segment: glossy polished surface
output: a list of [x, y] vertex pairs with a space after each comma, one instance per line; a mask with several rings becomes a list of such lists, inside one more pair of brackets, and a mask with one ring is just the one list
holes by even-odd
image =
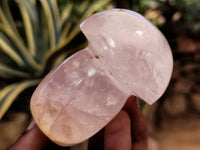
[[66, 60], [58, 67], [49, 73], [39, 85], [33, 95], [31, 101], [31, 111], [36, 122], [42, 131], [53, 141], [61, 145], [72, 145], [84, 141], [93, 135], [106, 125], [120, 110], [123, 106], [126, 100], [130, 95], [134, 95], [144, 99], [147, 103], [151, 104], [157, 100], [164, 92], [170, 80], [173, 64], [171, 51], [167, 42], [163, 36], [153, 25], [140, 15], [134, 12], [120, 9], [113, 9], [115, 10], [104, 11], [91, 16], [82, 23], [81, 29], [90, 43], [87, 48], [78, 52]]

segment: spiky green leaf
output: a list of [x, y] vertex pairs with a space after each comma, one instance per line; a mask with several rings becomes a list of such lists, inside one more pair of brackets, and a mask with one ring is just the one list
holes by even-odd
[[2, 89], [1, 88], [0, 95], [0, 120], [2, 117], [8, 109], [12, 103], [20, 93], [29, 87], [35, 86], [40, 82], [39, 78], [38, 80], [34, 80], [24, 81], [17, 83], [11, 84], [7, 86]]
[[31, 1], [27, 0], [23, 1], [25, 0], [16, 0], [16, 2], [17, 2], [23, 19], [25, 30], [26, 35], [27, 39], [28, 49], [29, 50], [31, 55], [35, 56], [36, 54], [36, 46], [35, 48], [36, 43], [35, 38], [36, 40], [36, 32], [38, 32], [33, 29], [38, 28], [39, 28], [38, 25], [38, 20], [37, 11], [35, 7], [34, 6]]
[[25, 72], [21, 71], [15, 69], [10, 67], [10, 66], [0, 63], [0, 76], [1, 78], [10, 79], [12, 80], [14, 78], [26, 78], [31, 77], [31, 75]]
[[[39, 82], [34, 82], [31, 78], [40, 79], [53, 68], [59, 64], [67, 57], [86, 46], [85, 39], [81, 36], [79, 26], [84, 19], [95, 12], [104, 8], [111, 0], [73, 0], [75, 1], [68, 0], [64, 1], [58, 0], [15, 0], [11, 1], [3, 0], [0, 3], [0, 78], [5, 80], [0, 80], [0, 115], [2, 116], [17, 96], [26, 88], [36, 85]], [[17, 20], [14, 12], [17, 12]], [[15, 10], [13, 12], [13, 6]], [[10, 85], [6, 84], [10, 83]]]

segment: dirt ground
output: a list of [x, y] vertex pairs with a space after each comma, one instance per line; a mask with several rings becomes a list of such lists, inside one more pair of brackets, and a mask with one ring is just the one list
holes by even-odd
[[[162, 119], [158, 127], [152, 124], [155, 122], [155, 117], [153, 114], [153, 110], [152, 108], [150, 115], [147, 120], [148, 120], [149, 132], [150, 133], [149, 140], [149, 150], [200, 150], [200, 116], [198, 113], [194, 113], [190, 114], [187, 113], [181, 116], [168, 118], [166, 114], [166, 118]], [[18, 136], [25, 130], [24, 126], [24, 122], [28, 119], [26, 115], [22, 114], [11, 114], [10, 118], [16, 118], [16, 119], [10, 122], [5, 122], [1, 121], [0, 126], [0, 150], [5, 150], [8, 145], [17, 139]]]
[[152, 131], [150, 141], [149, 139], [150, 145], [149, 150], [199, 150], [200, 148], [200, 118], [197, 116], [190, 116], [189, 114], [189, 116], [172, 120], [166, 120], [162, 123], [162, 127], [159, 129], [155, 129]]

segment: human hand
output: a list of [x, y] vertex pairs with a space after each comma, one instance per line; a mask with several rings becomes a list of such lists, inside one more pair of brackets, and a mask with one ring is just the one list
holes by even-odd
[[[139, 107], [135, 96], [130, 96], [127, 100], [123, 108], [115, 118], [107, 125], [103, 131], [103, 137], [101, 133], [96, 135], [90, 139], [93, 141], [89, 144], [89, 148], [92, 150], [102, 150], [103, 148], [104, 147], [104, 150], [147, 150], [148, 129], [147, 126], [145, 119]], [[102, 143], [105, 143], [100, 145], [99, 146], [99, 141], [101, 141], [102, 137], [104, 138]]]
[[[104, 132], [104, 145], [104, 150], [147, 150], [147, 136], [148, 138], [147, 126], [144, 117], [139, 108], [135, 96], [130, 96], [132, 97], [129, 97], [126, 103], [123, 108], [115, 118], [105, 127]], [[16, 143], [11, 146], [8, 150], [19, 150], [23, 149], [28, 150], [62, 150], [67, 149], [66, 147], [62, 147], [58, 146], [50, 141], [39, 129], [36, 124], [35, 124], [32, 129], [31, 129], [25, 133], [18, 139]], [[96, 144], [90, 144], [89, 148], [97, 150], [101, 146], [96, 142]], [[91, 140], [91, 142], [93, 141], [95, 140]]]

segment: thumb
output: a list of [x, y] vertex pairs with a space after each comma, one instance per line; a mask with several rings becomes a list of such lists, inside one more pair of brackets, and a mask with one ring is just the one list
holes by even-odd
[[128, 115], [125, 111], [120, 111], [118, 115], [105, 127], [105, 132], [104, 145], [104, 149], [107, 150], [130, 150], [131, 148], [131, 132], [130, 119]]

